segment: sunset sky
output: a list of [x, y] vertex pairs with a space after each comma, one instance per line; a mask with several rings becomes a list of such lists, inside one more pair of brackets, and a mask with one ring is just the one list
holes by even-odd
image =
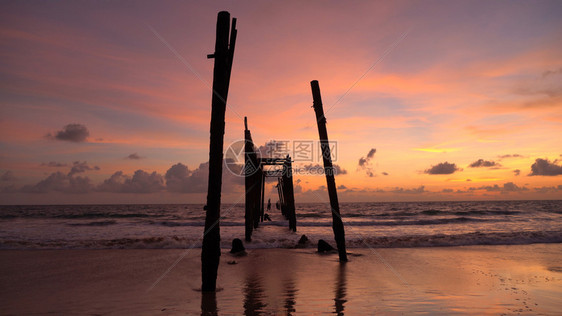
[[[238, 33], [226, 117], [225, 147], [244, 137], [243, 119], [246, 115], [257, 147], [272, 141], [286, 142], [290, 148], [295, 141], [314, 141], [317, 147], [318, 136], [309, 81], [319, 80], [330, 139], [337, 142], [338, 190], [341, 201], [384, 201], [550, 199], [562, 199], [562, 1], [350, 1], [229, 1], [208, 3], [192, 1], [3, 1], [0, 5], [0, 204], [132, 203], [205, 203], [213, 61], [205, 57], [214, 51], [216, 13], [225, 9], [237, 18]], [[325, 176], [295, 174], [296, 202], [326, 202]], [[223, 202], [243, 202], [243, 180], [224, 170]], [[314, 146], [313, 161], [295, 161], [295, 167], [308, 168], [321, 162]], [[269, 182], [266, 198], [276, 199]]]

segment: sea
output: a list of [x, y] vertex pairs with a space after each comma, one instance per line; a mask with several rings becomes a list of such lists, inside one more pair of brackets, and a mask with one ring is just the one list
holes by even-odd
[[[562, 200], [547, 201], [489, 201], [449, 202], [339, 203], [345, 230], [347, 248], [360, 248], [435, 247], [469, 245], [502, 245], [562, 242]], [[0, 206], [0, 249], [177, 249], [200, 248], [204, 231], [205, 212], [202, 205], [195, 204], [153, 205], [82, 205]], [[324, 239], [333, 245], [332, 218], [329, 204], [313, 203], [296, 204], [297, 232], [290, 231], [286, 220], [275, 207], [268, 213], [273, 220], [262, 222], [253, 233], [251, 242], [245, 243], [246, 248], [294, 248], [303, 234], [310, 240], [304, 247], [314, 248], [319, 239]], [[234, 238], [244, 239], [244, 204], [222, 204], [221, 209], [220, 231], [222, 248], [229, 249]]]

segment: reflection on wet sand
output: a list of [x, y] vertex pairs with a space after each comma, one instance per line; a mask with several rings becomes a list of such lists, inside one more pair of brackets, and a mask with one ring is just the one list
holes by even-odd
[[217, 306], [216, 296], [216, 292], [202, 292], [201, 301], [201, 315], [204, 316], [214, 316], [218, 315]]
[[284, 282], [284, 290], [285, 302], [284, 306], [286, 313], [286, 315], [292, 315], [292, 313], [296, 312], [295, 306], [296, 302], [295, 298], [298, 291], [298, 290], [293, 279], [289, 279]]
[[340, 315], [344, 315], [344, 304], [348, 301], [344, 298], [346, 298], [347, 287], [346, 272], [346, 263], [341, 263], [338, 267], [338, 276], [335, 285], [335, 299], [334, 297], [335, 305], [335, 314]]
[[263, 313], [264, 309], [267, 305], [264, 301], [265, 298], [263, 286], [263, 279], [258, 273], [248, 273], [245, 281], [244, 292], [244, 315], [259, 315]]

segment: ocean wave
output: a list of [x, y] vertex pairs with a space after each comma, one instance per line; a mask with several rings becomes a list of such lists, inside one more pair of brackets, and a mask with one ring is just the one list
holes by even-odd
[[[423, 225], [440, 225], [460, 223], [473, 222], [491, 222], [498, 221], [498, 219], [484, 219], [465, 217], [444, 218], [438, 219], [430, 219], [408, 220], [379, 221], [374, 220], [360, 221], [347, 221], [345, 217], [343, 217], [343, 221], [345, 225], [354, 226], [400, 226]], [[297, 226], [308, 226], [315, 227], [332, 226], [331, 221], [316, 222], [302, 221], [297, 221]]]
[[418, 236], [374, 237], [370, 237], [349, 241], [349, 247], [397, 248], [428, 247], [457, 246], [482, 245], [513, 245], [539, 243], [562, 243], [562, 232], [558, 231], [551, 231], [539, 232], [535, 231], [533, 232], [505, 232], [487, 233], [477, 232], [451, 235], [439, 234], [434, 235]]
[[[473, 222], [490, 222], [501, 221], [498, 219], [489, 219], [465, 217], [460, 217], [433, 219], [405, 220], [388, 220], [384, 221], [370, 220], [347, 220], [347, 216], [343, 216], [344, 225], [357, 226], [401, 226], [424, 225], [440, 225]], [[169, 227], [200, 227], [204, 226], [204, 221], [149, 221], [149, 225], [157, 225]], [[331, 227], [332, 223], [331, 218], [325, 217], [320, 220], [313, 221], [307, 220], [297, 220], [297, 226], [308, 227]], [[281, 220], [277, 221], [265, 221], [260, 223], [260, 226], [287, 226], [289, 222]], [[229, 227], [234, 226], [243, 226], [246, 224], [241, 221], [222, 221], [221, 219], [220, 225]]]
[[112, 225], [118, 223], [114, 220], [109, 220], [105, 221], [97, 221], [85, 223], [69, 223], [66, 225], [71, 226], [105, 226]]
[[193, 248], [201, 248], [201, 239], [191, 239], [183, 237], [171, 236], [153, 236], [155, 237], [137, 238], [121, 238], [105, 240], [50, 240], [40, 241], [18, 240], [0, 240], [0, 249], [170, 249]]
[[[562, 231], [533, 231], [531, 232], [506, 232], [486, 233], [478, 232], [447, 235], [443, 234], [429, 235], [383, 236], [371, 236], [363, 237], [351, 234], [346, 237], [346, 245], [350, 248], [401, 248], [424, 247], [462, 246], [479, 245], [515, 245], [539, 243], [562, 243]], [[18, 240], [0, 240], [0, 249], [183, 249], [200, 248], [202, 243], [202, 237], [195, 238], [172, 236], [154, 236], [142, 238], [121, 238], [105, 240], [50, 240], [40, 241]], [[246, 248], [251, 249], [274, 248], [295, 248], [300, 237], [300, 234], [285, 234], [281, 235], [255, 236], [251, 243], [246, 243]], [[308, 235], [310, 241], [305, 248], [315, 248], [318, 239], [331, 240], [332, 236], [320, 236]], [[222, 237], [221, 245], [222, 249], [229, 249], [233, 236]]]
[[296, 215], [300, 218], [320, 218], [328, 216], [326, 215], [328, 214], [320, 213], [301, 213], [303, 214], [298, 214]]
[[53, 218], [72, 219], [84, 219], [105, 218], [158, 218], [168, 216], [164, 214], [159, 214], [137, 213], [80, 213], [78, 214], [60, 214], [52, 216]]

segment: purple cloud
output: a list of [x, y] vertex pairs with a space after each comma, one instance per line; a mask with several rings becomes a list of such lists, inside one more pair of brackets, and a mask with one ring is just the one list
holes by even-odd
[[453, 163], [443, 162], [431, 167], [423, 172], [431, 175], [446, 174], [451, 174], [457, 171], [462, 170]]
[[74, 142], [85, 142], [90, 135], [88, 130], [85, 125], [79, 124], [69, 124], [65, 126], [62, 128], [64, 129], [57, 131], [53, 136], [50, 132], [46, 137], [58, 140]]

